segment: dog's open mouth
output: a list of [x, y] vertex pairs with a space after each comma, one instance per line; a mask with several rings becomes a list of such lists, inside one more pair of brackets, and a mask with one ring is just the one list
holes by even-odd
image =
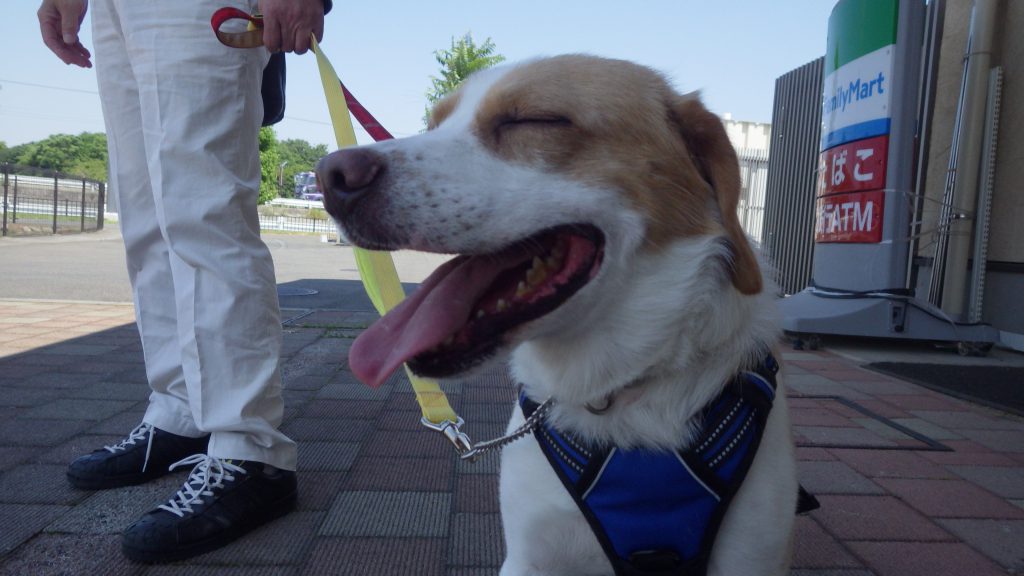
[[518, 242], [496, 253], [459, 256], [441, 266], [423, 282], [419, 289], [363, 333], [353, 344], [349, 356], [351, 369], [359, 379], [376, 387], [406, 361], [416, 374], [432, 377], [444, 377], [462, 372], [482, 362], [498, 348], [515, 328], [550, 313], [564, 303], [596, 275], [603, 257], [604, 236], [595, 226], [576, 224], [549, 229]]

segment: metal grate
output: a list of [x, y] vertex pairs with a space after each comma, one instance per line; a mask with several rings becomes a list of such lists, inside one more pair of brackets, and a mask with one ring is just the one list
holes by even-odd
[[762, 241], [764, 252], [776, 268], [779, 287], [784, 294], [798, 293], [810, 283], [813, 255], [814, 204], [817, 179], [819, 144], [821, 125], [821, 102], [824, 56], [785, 74], [776, 80], [772, 122], [771, 154], [768, 162], [763, 234]]

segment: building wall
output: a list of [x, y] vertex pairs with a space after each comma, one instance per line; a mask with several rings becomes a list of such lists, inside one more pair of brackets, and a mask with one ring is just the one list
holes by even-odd
[[722, 118], [728, 136], [734, 147], [738, 150], [768, 150], [770, 146], [771, 134], [771, 123], [754, 122], [735, 120], [727, 112]]
[[[1002, 104], [998, 132], [994, 189], [992, 198], [987, 270], [988, 270], [983, 319], [1001, 329], [1020, 333], [1024, 332], [1024, 312], [1013, 287], [1020, 287], [1024, 269], [1024, 165], [1024, 35], [1018, 32], [1024, 28], [1024, 0], [1001, 0], [999, 23], [1002, 29], [994, 44], [993, 64], [1003, 66]], [[931, 137], [927, 152], [927, 170], [923, 190], [922, 233], [917, 255], [928, 259], [934, 255], [937, 218], [945, 187], [958, 100], [963, 72], [963, 59], [968, 37], [973, 0], [946, 0], [943, 32], [935, 94], [935, 105], [931, 122]], [[920, 271], [922, 276], [930, 273], [930, 266], [925, 265]], [[919, 275], [918, 288], [927, 284]]]

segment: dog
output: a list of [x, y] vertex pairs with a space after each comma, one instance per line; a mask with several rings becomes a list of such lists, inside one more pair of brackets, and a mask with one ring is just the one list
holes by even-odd
[[[478, 71], [432, 110], [427, 132], [410, 137], [337, 151], [323, 158], [317, 168], [326, 209], [353, 244], [371, 250], [407, 249], [454, 255], [398, 307], [365, 331], [350, 349], [350, 368], [364, 382], [377, 386], [404, 363], [421, 376], [444, 378], [467, 374], [496, 358], [509, 357], [511, 374], [523, 388], [509, 425], [510, 433], [524, 425], [530, 412], [533, 434], [502, 449], [500, 502], [507, 552], [501, 575], [688, 574], [759, 576], [787, 574], [797, 494], [794, 452], [781, 378], [775, 378], [770, 352], [780, 336], [773, 284], [736, 218], [740, 179], [736, 155], [720, 120], [703, 106], [698, 95], [676, 93], [661, 74], [637, 64], [585, 55], [565, 55]], [[721, 408], [726, 395], [733, 414], [744, 401], [757, 437], [744, 448], [744, 471], [730, 488], [693, 471], [699, 441], [706, 445], [730, 422]], [[614, 468], [631, 470], [661, 454], [656, 474], [681, 475], [697, 499], [716, 510], [693, 522], [687, 511], [645, 500], [647, 487], [664, 482], [659, 475], [617, 481], [642, 487], [639, 505], [600, 494]], [[587, 494], [571, 494], [577, 474], [589, 485]], [[645, 529], [655, 542], [627, 542]], [[611, 520], [597, 518], [600, 507], [611, 508]], [[743, 381], [761, 392], [737, 392]], [[734, 435], [725, 450], [747, 438]], [[632, 512], [623, 525], [615, 515]], [[600, 453], [602, 460], [575, 461]]]

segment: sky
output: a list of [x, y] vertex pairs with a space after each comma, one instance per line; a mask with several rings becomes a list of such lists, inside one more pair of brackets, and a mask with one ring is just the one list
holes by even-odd
[[[828, 17], [837, 0], [636, 0], [628, 2], [605, 0], [520, 0], [503, 2], [454, 0], [377, 0], [369, 1], [335, 0], [335, 9], [327, 16], [322, 47], [343, 81], [386, 128], [398, 137], [419, 133], [431, 77], [440, 73], [433, 52], [450, 47], [452, 38], [471, 32], [478, 45], [489, 37], [508, 61], [568, 53], [586, 53], [631, 60], [662, 71], [680, 92], [699, 91], [710, 110], [742, 121], [771, 122], [775, 78], [824, 54]], [[6, 0], [0, 28], [0, 139], [11, 146], [62, 133], [100, 132], [104, 130], [94, 71], [64, 65], [41, 42], [36, 14], [39, 2], [31, 0]], [[297, 138], [334, 148], [334, 139], [313, 55], [288, 55], [287, 106], [284, 120], [275, 126], [278, 139]], [[91, 20], [87, 17], [83, 27], [82, 42], [92, 50]], [[371, 141], [360, 131], [360, 144]]]

